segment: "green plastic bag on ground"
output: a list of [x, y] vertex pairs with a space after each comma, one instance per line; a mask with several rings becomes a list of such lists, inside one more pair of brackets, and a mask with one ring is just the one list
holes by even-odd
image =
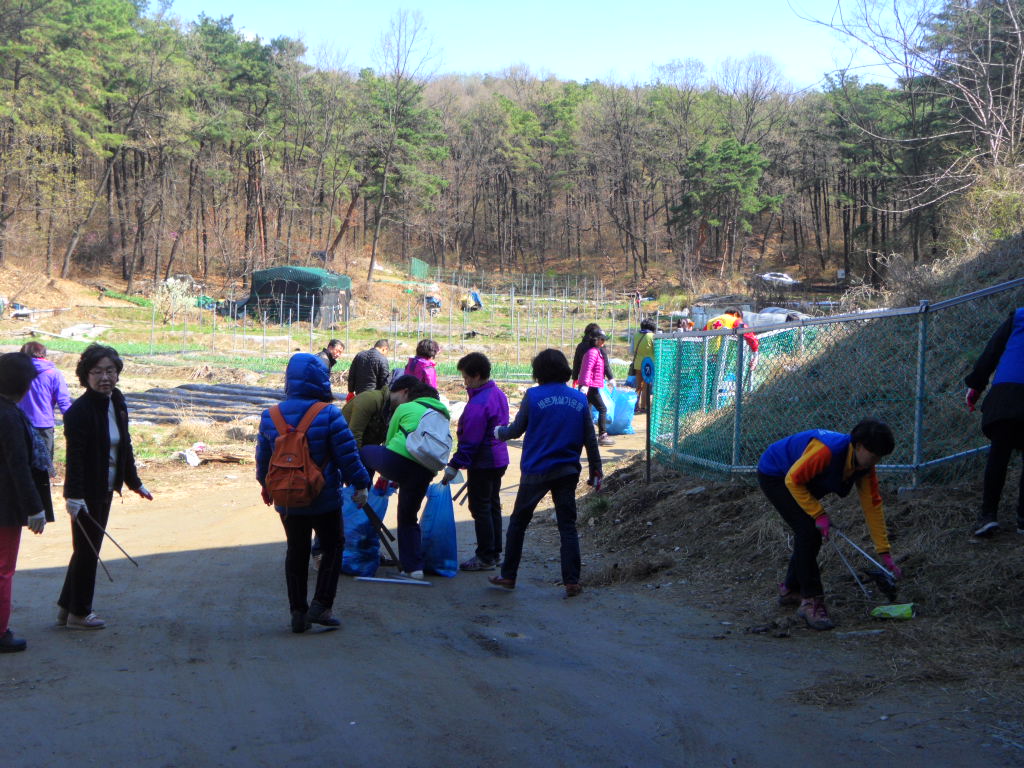
[[914, 603], [907, 603], [903, 604], [893, 604], [878, 606], [871, 611], [871, 616], [878, 618], [883, 618], [904, 620], [908, 620], [916, 616], [916, 609]]

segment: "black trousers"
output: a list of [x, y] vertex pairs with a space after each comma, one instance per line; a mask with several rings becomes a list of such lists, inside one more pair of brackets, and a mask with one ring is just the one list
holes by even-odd
[[[991, 442], [984, 475], [982, 510], [983, 514], [996, 516], [1006, 480], [1006, 476], [1013, 452], [1018, 449], [1024, 452], [1024, 422], [1017, 420], [1004, 420], [990, 424], [985, 431]], [[1017, 515], [1018, 523], [1024, 523], [1024, 466], [1022, 468], [1017, 504]]]
[[467, 491], [469, 509], [474, 521], [477, 544], [475, 554], [479, 560], [494, 562], [499, 560], [502, 549], [502, 513], [500, 499], [501, 480], [508, 467], [467, 469]]
[[305, 612], [309, 607], [307, 600], [307, 577], [311, 546], [311, 534], [315, 531], [320, 541], [322, 558], [318, 572], [313, 598], [317, 603], [326, 608], [332, 607], [335, 599], [341, 568], [342, 553], [344, 545], [344, 532], [340, 509], [314, 515], [292, 514], [282, 514], [281, 519], [286, 534], [287, 546], [285, 561], [285, 573], [290, 610]]
[[104, 540], [103, 532], [108, 523], [113, 493], [109, 492], [99, 498], [85, 498], [87, 511], [80, 511], [76, 519], [71, 520], [73, 553], [69, 562], [64, 583], [57, 604], [74, 616], [85, 616], [92, 612], [99, 552]]
[[599, 435], [604, 435], [607, 431], [607, 408], [601, 396], [601, 388], [592, 386], [588, 387], [587, 398], [589, 403], [597, 410], [598, 414], [597, 430]]
[[803, 598], [822, 596], [824, 592], [816, 558], [820, 550], [822, 538], [813, 520], [797, 502], [785, 484], [785, 478], [766, 475], [758, 471], [758, 482], [762, 490], [794, 533], [794, 546], [784, 582], [787, 588], [798, 591]]

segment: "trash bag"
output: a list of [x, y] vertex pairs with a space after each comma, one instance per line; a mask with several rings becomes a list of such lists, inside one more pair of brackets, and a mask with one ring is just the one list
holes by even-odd
[[635, 391], [623, 389], [616, 389], [612, 396], [614, 404], [614, 418], [610, 418], [609, 422], [608, 433], [614, 435], [634, 434], [635, 430], [632, 423], [638, 395]]
[[[345, 539], [341, 569], [344, 574], [355, 576], [374, 576], [379, 565], [380, 557], [380, 542], [378, 528], [368, 517], [363, 510], [355, 505], [352, 498], [354, 490], [350, 485], [342, 489], [343, 503], [342, 509]], [[371, 486], [368, 495], [368, 504], [382, 521], [385, 517], [389, 498], [395, 489], [389, 486], [384, 492]]]
[[[612, 392], [606, 385], [600, 389], [600, 395], [604, 403], [607, 410], [607, 421], [609, 425], [614, 417], [614, 410], [615, 404], [613, 398]], [[598, 420], [598, 412], [592, 405], [590, 407], [592, 422], [596, 424]]]
[[637, 388], [637, 376], [634, 374], [632, 374], [627, 376], [624, 382], [625, 387], [633, 388]]
[[425, 571], [449, 578], [454, 577], [458, 571], [458, 554], [454, 510], [450, 485], [437, 483], [429, 486], [426, 496], [427, 502], [420, 521]]

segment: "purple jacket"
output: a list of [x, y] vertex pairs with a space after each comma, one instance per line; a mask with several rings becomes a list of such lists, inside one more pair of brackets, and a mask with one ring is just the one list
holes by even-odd
[[432, 387], [437, 388], [436, 362], [432, 359], [417, 357], [410, 357], [404, 372], [406, 374], [414, 375], [422, 381]]
[[63, 415], [72, 406], [66, 382], [62, 374], [51, 361], [44, 358], [32, 358], [38, 375], [33, 381], [27, 394], [19, 403], [19, 407], [23, 410], [31, 424], [37, 428], [51, 428], [55, 427], [54, 407], [58, 406]]
[[479, 387], [467, 389], [469, 400], [458, 421], [456, 450], [449, 463], [451, 467], [476, 469], [505, 467], [509, 465], [509, 457], [506, 443], [495, 439], [493, 432], [496, 426], [506, 426], [509, 422], [509, 409], [507, 397], [493, 380], [489, 380]]

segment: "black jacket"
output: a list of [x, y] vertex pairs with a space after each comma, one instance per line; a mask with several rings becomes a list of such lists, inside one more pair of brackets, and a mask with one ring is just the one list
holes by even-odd
[[387, 358], [375, 347], [359, 352], [354, 356], [349, 371], [347, 384], [349, 392], [356, 394], [366, 391], [381, 389], [387, 386], [390, 375], [390, 370]]
[[64, 415], [64, 431], [66, 443], [66, 465], [64, 497], [75, 499], [93, 499], [107, 494], [110, 441], [108, 421], [108, 406], [113, 403], [120, 440], [116, 461], [113, 489], [119, 493], [125, 484], [134, 491], [143, 485], [137, 474], [132, 446], [128, 428], [128, 413], [124, 397], [118, 388], [114, 390], [110, 399], [89, 389], [76, 400]]
[[[31, 465], [32, 438], [27, 420], [17, 405], [5, 398], [0, 398], [0, 453], [0, 527], [20, 527], [25, 525], [28, 517], [48, 509], [41, 496], [39, 478], [34, 475]], [[48, 482], [46, 478], [45, 494], [49, 495]], [[46, 518], [52, 521], [52, 511]], [[46, 473], [37, 473], [44, 477]]]
[[315, 355], [322, 360], [327, 368], [328, 372], [330, 373], [337, 361], [333, 358], [331, 356], [326, 347]]

